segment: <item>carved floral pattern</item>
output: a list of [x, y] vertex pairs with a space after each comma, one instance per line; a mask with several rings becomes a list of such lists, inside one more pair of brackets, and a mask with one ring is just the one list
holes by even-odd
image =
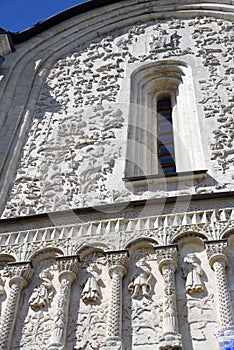
[[[202, 60], [205, 78], [200, 80], [197, 87], [201, 92], [200, 102], [206, 118], [215, 118], [218, 127], [210, 133], [209, 140], [214, 169], [218, 172], [227, 172], [231, 177], [233, 168], [233, 120], [232, 115], [234, 104], [231, 87], [234, 70], [227, 65], [234, 60], [232, 47], [233, 29], [229, 21], [204, 17], [189, 21], [176, 19], [168, 21], [159, 21], [156, 25], [151, 23], [129, 27], [124, 31], [103, 37], [58, 60], [51, 69], [37, 102], [31, 129], [25, 144], [20, 165], [15, 180], [3, 217], [8, 217], [75, 208], [130, 199], [130, 192], [122, 185], [117, 189], [112, 186], [119, 163], [124, 154], [122, 135], [126, 132], [127, 116], [119, 100], [122, 82], [125, 77], [126, 65], [135, 62], [150, 63], [156, 59], [163, 59], [192, 56], [199, 64]], [[212, 187], [212, 191], [219, 191], [221, 184]]]

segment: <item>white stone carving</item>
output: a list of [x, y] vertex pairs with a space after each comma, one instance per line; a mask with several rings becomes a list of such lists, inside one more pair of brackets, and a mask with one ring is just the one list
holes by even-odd
[[98, 267], [96, 263], [91, 263], [88, 267], [87, 269], [88, 273], [85, 279], [85, 281], [81, 282], [81, 286], [83, 286], [83, 288], [81, 296], [82, 300], [86, 303], [91, 302], [95, 302], [99, 301], [101, 297], [101, 293], [100, 286], [102, 284], [102, 280], [100, 276], [101, 271]]
[[184, 262], [187, 264], [184, 266], [182, 266], [182, 277], [186, 279], [186, 293], [190, 294], [190, 295], [194, 293], [200, 293], [204, 291], [204, 286], [201, 277], [203, 275], [203, 271], [200, 265], [200, 261], [196, 255], [192, 253], [187, 255], [184, 259]]
[[[151, 64], [152, 60], [161, 60], [178, 57], [190, 64], [189, 56], [193, 57], [195, 67], [202, 61], [204, 79], [199, 80], [197, 89], [201, 91], [200, 103], [207, 119], [215, 117], [217, 128], [207, 122], [208, 137], [213, 165], [221, 180], [222, 172], [227, 172], [231, 177], [233, 152], [232, 119], [233, 100], [231, 89], [233, 71], [229, 64], [233, 59], [233, 52], [230, 46], [232, 35], [232, 26], [230, 21], [206, 17], [189, 20], [175, 19], [131, 26], [120, 32], [116, 32], [96, 40], [57, 61], [51, 69], [39, 97], [34, 113], [34, 117], [11, 193], [3, 216], [8, 217], [82, 207], [131, 198], [131, 193], [122, 186], [117, 189], [113, 185], [117, 176], [122, 178], [123, 166], [121, 159], [125, 153], [122, 136], [126, 132], [127, 118], [126, 108], [120, 102], [121, 86], [126, 84], [125, 76], [132, 64]], [[163, 197], [169, 195], [163, 191], [156, 191], [155, 196]], [[183, 193], [184, 189], [176, 191], [169, 189], [168, 194]], [[217, 186], [207, 186], [213, 191], [221, 191]], [[192, 193], [195, 189], [190, 185], [186, 191]], [[145, 198], [146, 192], [137, 196]], [[229, 176], [225, 183], [231, 182]]]
[[129, 291], [131, 294], [132, 298], [136, 298], [143, 297], [149, 298], [151, 293], [152, 288], [151, 285], [151, 278], [152, 278], [150, 265], [146, 262], [145, 258], [143, 257], [137, 263], [136, 262], [137, 270], [133, 276], [132, 275], [131, 281], [128, 287]]
[[5, 282], [2, 276], [2, 274], [0, 274], [0, 298], [4, 296], [5, 294], [5, 289], [4, 288]]
[[128, 255], [126, 251], [118, 251], [114, 252], [110, 252], [106, 253], [106, 255], [109, 267], [109, 273], [111, 277], [111, 296], [109, 308], [107, 327], [107, 337], [105, 341], [101, 346], [100, 349], [105, 349], [110, 348], [114, 350], [123, 350], [124, 346], [122, 340], [122, 280], [126, 272], [126, 266], [128, 258]]
[[[53, 319], [51, 314], [44, 310], [40, 310], [33, 314], [29, 314], [26, 319], [21, 319], [19, 316], [18, 320], [21, 321], [16, 325], [15, 332], [15, 336], [14, 343], [12, 349], [16, 350], [20, 348], [21, 349], [29, 350], [34, 349], [42, 349], [46, 347], [48, 343], [49, 338], [51, 334], [51, 327], [53, 324]], [[23, 322], [24, 326], [23, 331], [21, 327]]]
[[49, 305], [55, 294], [55, 289], [51, 281], [53, 277], [51, 273], [49, 268], [46, 269], [39, 274], [40, 279], [44, 280], [41, 284], [34, 289], [31, 296], [29, 300], [29, 304], [32, 309], [36, 310], [44, 307], [48, 305]]
[[78, 272], [78, 260], [76, 256], [70, 256], [64, 257], [57, 258], [59, 271], [60, 271], [59, 278], [60, 282], [60, 286], [57, 305], [52, 334], [50, 344], [48, 349], [53, 350], [60, 350], [58, 349], [64, 350], [66, 345], [67, 324], [68, 320], [69, 300], [70, 300], [71, 286], [77, 276]]
[[183, 348], [181, 340], [181, 336], [178, 331], [177, 308], [176, 301], [175, 278], [174, 274], [177, 266], [177, 250], [175, 246], [156, 247], [156, 256], [159, 264], [159, 268], [163, 276], [164, 280], [164, 290], [163, 313], [163, 333], [159, 340], [159, 349], [162, 350], [172, 349], [173, 350], [182, 350]]
[[75, 334], [73, 336], [69, 335], [69, 329], [68, 332], [68, 340], [75, 340], [75, 346], [70, 348], [77, 350], [81, 350], [85, 348], [90, 349], [96, 349], [95, 350], [100, 348], [100, 344], [104, 343], [106, 335], [106, 321], [108, 310], [108, 304], [102, 304], [98, 305], [93, 303], [92, 305], [88, 304], [86, 309], [80, 309], [78, 317], [78, 323], [73, 325], [76, 330]]
[[9, 282], [11, 289], [7, 299], [7, 304], [1, 319], [0, 328], [0, 348], [7, 350], [10, 349], [12, 339], [12, 335], [15, 323], [19, 305], [21, 293], [22, 289], [26, 287], [27, 283], [30, 278], [32, 273], [32, 269], [30, 263], [26, 262], [27, 263], [20, 263], [11, 264], [11, 268], [10, 272], [12, 277]]
[[211, 267], [214, 269], [215, 275], [217, 292], [218, 302], [219, 315], [220, 325], [221, 326], [218, 333], [218, 337], [220, 345], [222, 347], [226, 341], [233, 339], [234, 333], [234, 324], [233, 313], [230, 294], [228, 284], [226, 273], [225, 269], [227, 265], [227, 258], [226, 254], [227, 248], [227, 241], [223, 240], [219, 241], [210, 241], [205, 242], [206, 248], [207, 253]]

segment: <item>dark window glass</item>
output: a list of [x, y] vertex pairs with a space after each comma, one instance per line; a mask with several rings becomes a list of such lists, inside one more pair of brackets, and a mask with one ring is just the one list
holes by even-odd
[[158, 154], [159, 168], [159, 172], [167, 174], [169, 173], [176, 172], [174, 157], [174, 144], [173, 137], [172, 118], [172, 114], [171, 97], [166, 97], [158, 100], [157, 105], [158, 130]]

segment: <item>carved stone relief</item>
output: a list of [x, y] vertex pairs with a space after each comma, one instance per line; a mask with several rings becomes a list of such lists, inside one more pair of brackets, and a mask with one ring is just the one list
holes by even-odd
[[201, 57], [204, 65], [209, 70], [209, 77], [204, 80], [200, 80], [200, 85], [203, 92], [203, 97], [200, 101], [203, 107], [206, 118], [215, 118], [219, 127], [213, 131], [212, 139], [210, 140], [211, 154], [211, 159], [215, 160], [214, 167], [217, 171], [226, 172], [232, 172], [233, 168], [233, 122], [232, 117], [234, 105], [233, 97], [231, 93], [232, 88], [233, 70], [228, 67], [228, 62], [233, 61], [233, 48], [230, 47], [231, 39], [233, 36], [233, 25], [229, 22], [211, 18], [203, 18], [190, 22], [190, 25], [193, 26], [193, 37], [197, 51], [196, 56]]
[[106, 335], [106, 331], [108, 308], [108, 292], [106, 289], [107, 284], [110, 283], [107, 268], [106, 259], [101, 252], [96, 251], [82, 257], [82, 260], [78, 280], [74, 284], [72, 291], [68, 324], [67, 344], [67, 349], [74, 349], [78, 350], [89, 349], [99, 349], [101, 344], [104, 340]]
[[24, 296], [21, 301], [20, 308], [15, 328], [15, 332], [13, 338], [12, 349], [44, 349], [48, 344], [51, 333], [54, 317], [55, 308], [53, 302], [56, 291], [55, 277], [57, 268], [54, 260], [50, 258], [50, 259], [41, 261], [37, 264], [31, 284], [25, 291]]
[[203, 271], [200, 265], [200, 261], [196, 255], [192, 253], [187, 255], [184, 259], [184, 261], [186, 265], [182, 266], [182, 277], [186, 279], [186, 293], [190, 294], [199, 293], [203, 292], [204, 290], [203, 281], [202, 283], [201, 276], [203, 275]]
[[[178, 304], [180, 312], [179, 324], [182, 331], [182, 336], [184, 340], [184, 345], [185, 349], [201, 350], [202, 346], [205, 347], [213, 346], [213, 348], [218, 350], [216, 334], [218, 329], [217, 314], [217, 302], [216, 289], [214, 283], [214, 274], [208, 264], [208, 260], [202, 242], [195, 238], [187, 237], [182, 240], [179, 245], [180, 256], [179, 261], [180, 268], [177, 275], [178, 285], [177, 284]], [[185, 335], [190, 333], [190, 338]], [[185, 281], [183, 284], [183, 278]]]
[[162, 280], [159, 272], [157, 268], [157, 264], [153, 250], [143, 247], [137, 249], [130, 258], [128, 273], [124, 286], [124, 300], [123, 335], [124, 343], [127, 349], [141, 349], [143, 345], [153, 349], [159, 340], [159, 337], [162, 332], [163, 301], [162, 288]]
[[[202, 62], [205, 78], [200, 81], [201, 103], [206, 118], [215, 118], [218, 128], [210, 132], [209, 139], [214, 168], [218, 172], [231, 172], [233, 161], [233, 124], [232, 119], [233, 101], [231, 89], [233, 70], [228, 65], [233, 59], [233, 52], [230, 47], [233, 29], [228, 21], [210, 18], [198, 18], [192, 21], [175, 19], [167, 22], [161, 20], [156, 24], [137, 25], [97, 40], [60, 59], [51, 69], [40, 95], [34, 114], [31, 128], [23, 150], [21, 161], [3, 217], [25, 215], [114, 202], [130, 198], [130, 192], [121, 184], [118, 189], [113, 187], [117, 177], [121, 179], [125, 165], [121, 159], [126, 155], [122, 136], [127, 134], [127, 111], [119, 99], [121, 88], [126, 72], [126, 61], [130, 65], [138, 62], [149, 63], [153, 60], [182, 56], [185, 61], [191, 54], [198, 63]], [[215, 191], [220, 190], [218, 186], [211, 189]], [[166, 196], [159, 193], [155, 196]], [[176, 193], [170, 190], [171, 195]]]
[[51, 274], [50, 269], [46, 269], [39, 274], [40, 279], [43, 281], [40, 285], [34, 288], [30, 297], [29, 302], [30, 307], [34, 310], [44, 308], [42, 307], [48, 306], [51, 301], [53, 298], [55, 293], [55, 289], [51, 281], [53, 279], [53, 275]]
[[130, 293], [132, 297], [132, 298], [136, 299], [140, 297], [142, 297], [149, 298], [152, 290], [151, 281], [152, 276], [151, 273], [151, 268], [144, 258], [142, 258], [136, 263], [137, 269], [137, 270], [133, 276], [131, 277], [131, 281], [128, 287]]

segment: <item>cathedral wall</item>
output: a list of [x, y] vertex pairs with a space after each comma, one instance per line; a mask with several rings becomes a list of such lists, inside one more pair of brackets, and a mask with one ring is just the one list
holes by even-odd
[[[16, 90], [11, 88], [12, 80], [7, 85], [7, 75], [2, 82], [6, 89], [2, 101], [15, 91], [15, 98], [8, 115], [12, 118], [10, 126], [3, 115], [3, 132], [2, 143], [5, 156], [9, 155], [10, 159], [3, 160], [2, 179], [2, 217], [18, 216], [125, 201], [171, 196], [232, 190], [232, 129], [231, 114], [233, 103], [231, 94], [232, 62], [231, 42], [232, 38], [232, 26], [225, 6], [223, 12], [201, 10], [193, 13], [193, 18], [188, 18], [187, 10], [175, 11], [173, 20], [162, 19], [162, 14], [158, 11], [156, 18], [146, 18], [142, 7], [138, 4], [135, 9], [139, 14], [139, 24], [131, 25], [131, 18], [126, 19], [126, 9], [124, 5], [118, 19], [125, 19], [124, 25], [111, 27], [110, 15], [116, 16], [115, 8], [109, 7], [106, 17], [108, 34], [97, 30], [97, 18], [92, 19], [93, 32], [89, 26], [89, 36], [83, 22], [76, 24], [71, 19], [66, 31], [62, 33], [62, 25], [57, 26], [53, 38], [36, 38], [20, 45], [17, 55], [13, 53], [8, 56], [18, 80]], [[164, 179], [133, 182], [127, 178], [140, 175], [147, 176], [157, 174], [156, 151], [152, 144], [157, 138], [155, 124], [155, 94], [164, 89], [174, 89], [177, 95], [174, 110], [175, 161], [178, 173], [192, 173], [170, 180]], [[158, 79], [159, 74], [169, 77], [166, 85]], [[30, 93], [27, 84], [33, 69], [33, 77]], [[24, 53], [31, 48], [33, 59]], [[81, 25], [83, 38], [77, 37]], [[155, 77], [149, 81], [147, 74], [151, 74]], [[17, 62], [16, 56], [21, 56], [21, 61]], [[177, 79], [176, 87], [171, 85]], [[140, 76], [137, 72], [144, 69]], [[134, 164], [129, 169], [128, 163]], [[15, 132], [18, 136], [12, 139]]]
[[[73, 350], [181, 350], [228, 349], [234, 338], [233, 305], [234, 301], [233, 260], [234, 231], [233, 190], [233, 149], [232, 44], [233, 34], [231, 1], [201, 1], [133, 1], [123, 1], [95, 9], [69, 19], [17, 45], [15, 52], [5, 53], [5, 63], [0, 67], [1, 103], [1, 156], [0, 285], [0, 348], [6, 350], [28, 349]], [[157, 143], [159, 128], [157, 121], [157, 98], [169, 94], [173, 101], [172, 111], [176, 169], [177, 173], [172, 176], [162, 176], [157, 159]]]

